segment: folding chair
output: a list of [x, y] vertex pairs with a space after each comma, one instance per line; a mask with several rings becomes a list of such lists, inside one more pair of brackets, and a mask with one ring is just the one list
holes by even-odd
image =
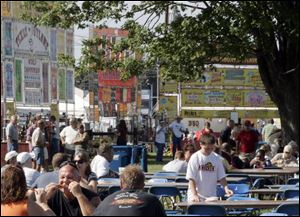
[[192, 205], [188, 206], [187, 213], [188, 214], [206, 215], [213, 216], [226, 216], [226, 212], [224, 207], [217, 205], [202, 205], [198, 204], [200, 205]]
[[275, 212], [288, 214], [289, 216], [291, 215], [295, 216], [299, 216], [299, 203], [294, 203], [296, 204], [282, 204], [277, 207], [275, 211]]
[[[149, 193], [156, 195], [159, 199], [163, 205], [166, 210], [167, 208], [166, 213], [169, 214], [175, 214], [179, 212], [181, 213], [181, 211], [175, 210], [176, 208], [175, 204], [178, 202], [181, 202], [181, 195], [179, 191], [176, 187], [158, 186], [153, 186], [149, 188]], [[173, 210], [168, 210], [170, 208]]]

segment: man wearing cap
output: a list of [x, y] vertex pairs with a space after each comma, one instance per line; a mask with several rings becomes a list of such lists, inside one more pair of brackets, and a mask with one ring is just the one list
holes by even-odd
[[7, 153], [6, 152], [5, 158], [6, 159], [4, 159], [6, 163], [1, 169], [1, 175], [3, 171], [10, 165], [15, 165], [17, 162], [16, 158], [18, 154], [16, 151], [11, 151]]
[[32, 164], [32, 158], [34, 158], [34, 153], [22, 152], [20, 153], [19, 153], [17, 157], [17, 161], [22, 167], [24, 171], [27, 185], [28, 187], [32, 187], [31, 186], [40, 175], [41, 174], [37, 171], [31, 168]]
[[183, 119], [179, 116], [177, 116], [176, 120], [173, 121], [169, 126], [169, 127], [172, 131], [173, 136], [172, 134], [173, 150], [172, 149], [173, 158], [174, 158], [176, 150], [176, 149], [181, 150], [182, 150], [181, 145], [182, 138], [183, 134], [187, 131], [187, 128], [181, 123], [181, 119]]
[[11, 115], [11, 120], [9, 124], [8, 124], [6, 128], [7, 146], [7, 152], [13, 151], [14, 150], [18, 152], [18, 136], [17, 121], [17, 117], [18, 116], [14, 115], [12, 117]]
[[251, 122], [248, 120], [247, 119], [244, 123], [244, 128], [240, 133], [237, 138], [237, 147], [236, 149], [238, 153], [241, 160], [245, 162], [248, 162], [255, 157], [255, 152], [256, 144], [258, 141], [258, 135], [252, 130], [251, 129]]

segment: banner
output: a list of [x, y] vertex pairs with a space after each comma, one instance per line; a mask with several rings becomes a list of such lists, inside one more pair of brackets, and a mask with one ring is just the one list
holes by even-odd
[[237, 90], [233, 89], [229, 90], [219, 90], [213, 89], [209, 90], [203, 89], [182, 89], [181, 94], [182, 92], [182, 107], [204, 107], [208, 106], [215, 107], [227, 107], [225, 106], [234, 107], [276, 107], [269, 97], [267, 93], [263, 90]]
[[174, 119], [177, 115], [177, 109], [178, 111], [177, 104], [177, 96], [163, 96], [159, 98], [160, 104], [159, 108], [160, 112], [163, 112], [169, 120], [170, 121]]
[[94, 105], [94, 92], [93, 91], [89, 91], [89, 104], [90, 106]]
[[66, 55], [73, 56], [74, 56], [74, 48], [73, 50], [74, 44], [74, 34], [73, 30], [66, 30]]
[[255, 87], [264, 88], [258, 69], [237, 69], [233, 68], [231, 69], [217, 68], [216, 71], [209, 71], [203, 72], [199, 79], [195, 81], [187, 82], [182, 83], [181, 87], [186, 88], [196, 87], [211, 86], [238, 86]]
[[99, 70], [98, 75], [99, 86], [104, 87], [126, 87], [130, 88], [136, 85], [137, 80], [136, 77], [132, 77], [132, 78], [126, 81], [122, 81], [120, 77], [120, 72], [115, 71], [111, 72], [105, 71], [107, 72], [101, 71], [100, 72]]
[[99, 114], [99, 108], [100, 107], [96, 106], [94, 108], [94, 117], [96, 122], [99, 122], [100, 119], [98, 118], [100, 117]]
[[182, 106], [187, 107], [194, 107], [192, 106], [198, 107], [202, 105], [203, 103], [203, 95], [204, 91], [199, 89], [182, 89], [181, 92], [182, 102]]
[[25, 94], [25, 104], [28, 105], [41, 105], [42, 101], [42, 97], [40, 89], [26, 89], [24, 90]]
[[6, 102], [6, 114], [9, 118], [13, 115], [15, 114], [15, 103], [13, 102]]
[[1, 62], [1, 100], [4, 96], [4, 90], [3, 86], [4, 88], [4, 82], [3, 84], [4, 78], [4, 73], [3, 66], [3, 62]]
[[12, 30], [12, 23], [7, 21], [4, 21], [4, 55], [7, 57], [12, 57], [13, 55], [13, 47]]
[[68, 68], [66, 75], [66, 82], [67, 98], [68, 102], [70, 103], [74, 102], [74, 83], [73, 70], [69, 69]]
[[22, 86], [23, 81], [22, 76], [22, 60], [16, 59], [15, 62], [15, 94], [16, 102], [23, 102], [23, 96], [22, 98], [23, 93]]
[[5, 17], [10, 17], [13, 15], [11, 14], [12, 10], [11, 5], [12, 1], [1, 1], [1, 18], [2, 16]]
[[61, 29], [57, 30], [57, 54], [65, 54], [65, 31]]
[[51, 83], [51, 99], [52, 101], [56, 101], [57, 99], [57, 78], [58, 80], [57, 71], [57, 65], [53, 63], [51, 63], [51, 81], [50, 79]]
[[34, 58], [32, 59], [23, 59], [24, 61], [24, 88], [41, 88], [41, 60]]
[[66, 74], [65, 69], [60, 68], [59, 70], [58, 68], [58, 73], [59, 77], [58, 81], [59, 93], [59, 100], [63, 100], [62, 101], [66, 100]]
[[56, 33], [57, 35], [57, 30], [55, 29], [51, 29], [50, 34], [50, 60], [53, 61], [57, 61], [57, 37]]
[[161, 95], [163, 93], [177, 93], [178, 91], [178, 82], [174, 81], [164, 81], [166, 82], [161, 82], [160, 85], [160, 91]]
[[233, 112], [237, 113], [239, 118], [246, 119], [251, 118], [255, 119], [256, 118], [264, 119], [275, 118], [280, 118], [278, 110], [182, 110], [181, 115], [184, 118], [229, 118], [231, 117], [231, 113]]
[[37, 55], [47, 56], [48, 58], [49, 54], [49, 29], [45, 27], [36, 27], [32, 24], [23, 23], [19, 22], [15, 22], [14, 25], [14, 43], [15, 53], [20, 54], [31, 54], [33, 53]]
[[44, 63], [42, 64], [42, 68], [43, 84], [43, 103], [49, 103], [49, 65], [48, 63]]
[[275, 106], [268, 95], [265, 91], [251, 90], [249, 91], [244, 91], [245, 96], [244, 106], [249, 107], [273, 107]]
[[6, 96], [4, 97], [8, 98], [12, 98], [14, 97], [13, 90], [13, 63], [9, 62], [8, 62], [6, 63], [5, 64], [5, 82], [6, 92], [5, 90]]
[[56, 120], [59, 120], [59, 105], [57, 102], [56, 104], [52, 104], [50, 105], [51, 115], [54, 115], [56, 118]]

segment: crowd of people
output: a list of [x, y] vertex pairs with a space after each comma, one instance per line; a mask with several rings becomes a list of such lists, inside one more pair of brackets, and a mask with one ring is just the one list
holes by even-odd
[[[157, 197], [143, 191], [145, 182], [145, 176], [139, 165], [128, 165], [121, 173], [111, 170], [110, 165], [113, 159], [113, 149], [107, 139], [101, 139], [97, 154], [92, 159], [89, 153], [88, 135], [82, 123], [75, 119], [70, 119], [70, 126], [66, 127], [60, 132], [54, 115], [47, 124], [38, 115], [32, 119], [32, 124], [27, 131], [27, 140], [30, 144], [28, 152], [18, 153], [18, 135], [16, 127], [17, 118], [13, 116], [10, 123], [7, 127], [7, 145], [8, 151], [5, 156], [6, 165], [1, 168], [1, 215], [55, 215], [62, 216], [113, 215], [124, 215], [139, 216], [143, 215], [166, 216], [164, 209]], [[272, 144], [270, 137], [276, 129], [270, 120], [261, 133], [254, 129], [250, 121], [246, 120], [242, 126], [236, 126], [232, 120], [228, 120], [226, 128], [221, 132], [220, 137], [216, 138], [209, 122], [205, 122], [205, 126], [192, 136], [182, 122], [179, 116], [168, 126], [164, 121], [160, 121], [156, 129], [156, 135], [155, 144], [157, 148], [156, 162], [163, 162], [164, 150], [166, 146], [166, 135], [169, 129], [172, 133], [173, 155], [174, 159], [164, 165], [162, 170], [169, 172], [184, 173], [189, 183], [187, 200], [191, 202], [198, 202], [216, 196], [216, 187], [218, 182], [222, 185], [227, 196], [234, 194], [228, 187], [226, 179], [226, 171], [236, 168], [262, 168], [274, 166], [279, 167], [288, 167], [299, 166], [298, 145], [293, 141], [283, 147], [282, 153], [279, 144]], [[119, 178], [121, 191], [109, 195], [107, 191], [102, 193], [97, 186], [99, 180], [104, 178]], [[120, 123], [120, 132], [118, 136], [125, 135], [127, 130]], [[127, 141], [119, 137], [118, 141], [122, 144]], [[49, 161], [53, 162], [51, 166], [44, 162]], [[48, 171], [50, 167], [52, 171]]]
[[[211, 127], [210, 122], [206, 121], [204, 125], [204, 128], [190, 134], [188, 130], [181, 121], [181, 117], [178, 117], [168, 126], [165, 122], [161, 121], [156, 129], [156, 137], [155, 144], [157, 148], [157, 153], [156, 162], [162, 162], [164, 151], [166, 147], [166, 133], [171, 131], [172, 137], [172, 146], [172, 155], [175, 160], [174, 162], [179, 162], [183, 160], [183, 158], [179, 158], [180, 153], [176, 154], [176, 151], [184, 151], [186, 146], [194, 146], [195, 151], [200, 150], [201, 148], [201, 138], [205, 135], [213, 135], [216, 139], [215, 146], [215, 150], [221, 157], [226, 170], [232, 169], [274, 167], [291, 167], [299, 165], [299, 149], [297, 144], [293, 141], [291, 141], [285, 145], [280, 143], [281, 139], [278, 134], [278, 130], [274, 123], [273, 119], [268, 120], [267, 124], [259, 132], [249, 120], [245, 120], [243, 124], [235, 124], [233, 120], [227, 120], [227, 126], [223, 129], [217, 138], [216, 135]], [[275, 133], [278, 137], [274, 140], [274, 135]]]

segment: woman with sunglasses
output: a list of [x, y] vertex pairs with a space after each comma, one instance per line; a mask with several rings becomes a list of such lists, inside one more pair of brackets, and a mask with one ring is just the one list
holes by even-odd
[[97, 192], [97, 178], [96, 174], [91, 171], [90, 163], [90, 159], [87, 153], [87, 152], [81, 150], [76, 152], [74, 158], [74, 162], [76, 165], [80, 173], [81, 179], [80, 184], [81, 186], [90, 190], [94, 192]]

